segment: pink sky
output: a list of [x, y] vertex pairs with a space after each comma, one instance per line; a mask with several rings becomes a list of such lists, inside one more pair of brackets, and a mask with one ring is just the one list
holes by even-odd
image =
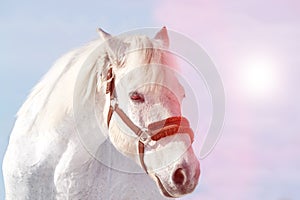
[[[158, 22], [165, 25], [170, 29], [180, 32], [190, 37], [201, 45], [215, 62], [223, 80], [227, 98], [227, 109], [225, 126], [222, 137], [212, 154], [202, 161], [202, 175], [200, 184], [194, 194], [183, 199], [295, 199], [300, 181], [298, 170], [300, 165], [299, 154], [300, 139], [299, 134], [299, 107], [297, 103], [299, 99], [298, 91], [295, 94], [295, 85], [299, 85], [298, 77], [300, 60], [298, 54], [300, 50], [300, 5], [299, 1], [221, 1], [177, 1], [167, 0], [158, 2], [155, 12], [155, 17]], [[256, 67], [253, 61], [268, 62], [272, 73], [266, 75], [271, 76], [275, 88], [267, 94], [258, 96], [249, 93], [243, 84], [240, 71], [246, 68]]]

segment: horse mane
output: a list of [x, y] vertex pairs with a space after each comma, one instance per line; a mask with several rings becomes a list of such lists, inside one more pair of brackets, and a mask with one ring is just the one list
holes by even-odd
[[[111, 59], [103, 46], [103, 40], [98, 39], [80, 48], [74, 50], [66, 54], [56, 61], [52, 67], [45, 75], [37, 85], [33, 88], [24, 104], [22, 105], [17, 114], [18, 119], [16, 123], [21, 123], [23, 128], [26, 127], [30, 130], [34, 127], [39, 130], [43, 129], [47, 130], [57, 128], [62, 121], [66, 119], [66, 115], [73, 117], [73, 101], [75, 85], [79, 91], [83, 104], [89, 100], [94, 91], [98, 88], [98, 90], [105, 84], [106, 78], [102, 73], [106, 73], [108, 60]], [[127, 36], [120, 39], [129, 46], [129, 53], [138, 50], [140, 56], [137, 58], [141, 61], [148, 63], [152, 62], [159, 63], [165, 62], [168, 60], [163, 57], [162, 49], [162, 43], [157, 40], [153, 40], [145, 36]], [[114, 54], [114, 59], [123, 57], [121, 46], [115, 45]], [[79, 82], [81, 84], [75, 84]]]
[[[27, 99], [20, 109], [17, 114], [18, 119], [21, 118], [26, 121], [23, 125], [26, 123], [28, 128], [37, 127], [41, 128], [42, 127], [46, 129], [52, 128], [63, 119], [66, 114], [70, 114], [72, 112], [73, 104], [73, 92], [77, 74], [82, 67], [82, 65], [87, 59], [96, 61], [98, 58], [89, 57], [89, 55], [97, 46], [101, 45], [102, 41], [96, 40], [80, 48], [74, 50], [66, 54], [56, 61], [51, 68], [31, 91]], [[84, 67], [91, 69], [93, 64]]]

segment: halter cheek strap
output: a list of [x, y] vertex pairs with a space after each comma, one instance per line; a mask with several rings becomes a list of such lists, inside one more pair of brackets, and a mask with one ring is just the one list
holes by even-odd
[[194, 135], [192, 130], [190, 127], [188, 120], [184, 117], [180, 116], [176, 116], [172, 117], [159, 121], [149, 124], [148, 127], [143, 129], [135, 125], [122, 109], [120, 109], [118, 105], [117, 98], [115, 90], [115, 84], [114, 77], [112, 72], [112, 68], [109, 68], [107, 75], [107, 81], [106, 94], [110, 94], [110, 105], [107, 118], [107, 126], [109, 127], [112, 115], [115, 111], [122, 120], [139, 138], [138, 147], [139, 156], [141, 164], [144, 170], [148, 173], [147, 168], [144, 161], [144, 155], [145, 145], [152, 141], [157, 141], [165, 137], [170, 136], [177, 134], [188, 134], [192, 143], [194, 139]]

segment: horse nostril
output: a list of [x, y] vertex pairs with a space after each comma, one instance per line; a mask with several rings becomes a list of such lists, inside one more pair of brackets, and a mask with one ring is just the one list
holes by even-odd
[[172, 177], [173, 180], [176, 185], [181, 185], [183, 184], [185, 180], [185, 176], [184, 172], [182, 168], [178, 168], [174, 173]]

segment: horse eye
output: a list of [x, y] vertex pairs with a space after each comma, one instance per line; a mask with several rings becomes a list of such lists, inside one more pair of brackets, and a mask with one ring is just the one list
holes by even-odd
[[131, 93], [130, 94], [130, 99], [135, 102], [139, 103], [143, 103], [145, 100], [143, 95], [137, 92], [133, 92]]

